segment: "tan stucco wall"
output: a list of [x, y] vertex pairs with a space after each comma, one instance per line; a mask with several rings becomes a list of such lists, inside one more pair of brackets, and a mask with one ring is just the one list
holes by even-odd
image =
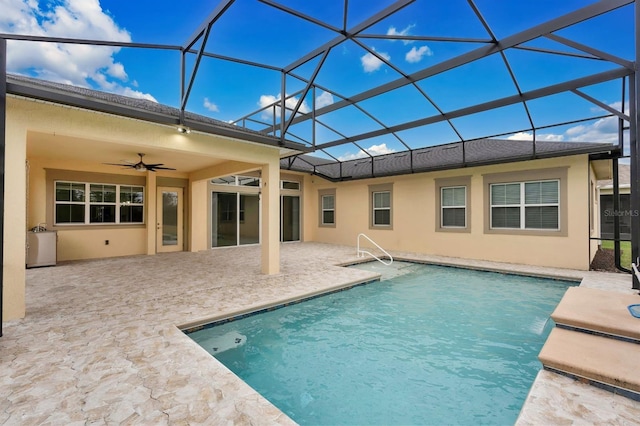
[[[357, 233], [365, 233], [386, 249], [506, 262], [568, 268], [589, 269], [589, 180], [590, 172], [587, 155], [548, 159], [392, 177], [333, 183], [314, 176], [305, 176], [305, 240], [356, 246]], [[568, 221], [565, 227], [567, 236], [544, 236], [532, 234], [518, 235], [485, 233], [485, 201], [483, 176], [497, 173], [566, 168], [567, 178], [567, 200], [566, 205]], [[436, 179], [454, 178], [470, 175], [470, 232], [436, 232]], [[369, 185], [393, 183], [393, 223], [392, 230], [369, 229]], [[336, 188], [336, 226], [332, 228], [318, 226], [318, 190]]]

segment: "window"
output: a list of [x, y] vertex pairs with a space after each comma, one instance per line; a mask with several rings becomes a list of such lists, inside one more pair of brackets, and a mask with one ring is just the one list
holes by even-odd
[[142, 186], [130, 186], [111, 184], [87, 183], [55, 181], [55, 201], [54, 218], [55, 224], [102, 224], [135, 223], [139, 224], [144, 222], [143, 208], [144, 204], [144, 190]]
[[373, 192], [373, 226], [386, 226], [391, 224], [391, 193], [388, 191], [381, 192]]
[[434, 190], [435, 198], [435, 232], [461, 233], [471, 233], [471, 202], [472, 192], [470, 191], [471, 185], [471, 175], [461, 176], [434, 179], [435, 186]]
[[370, 220], [370, 229], [382, 229], [391, 230], [393, 223], [393, 213], [392, 209], [393, 203], [393, 186], [392, 182], [387, 184], [370, 185], [368, 188], [369, 192], [369, 205], [370, 210], [369, 214]]
[[559, 179], [542, 181], [490, 184], [491, 217], [491, 228], [525, 229], [544, 230], [560, 230], [560, 219], [559, 215], [560, 209], [560, 196]]
[[296, 181], [292, 181], [282, 180], [281, 183], [281, 189], [298, 190], [300, 190], [300, 183]]
[[324, 225], [335, 224], [335, 195], [323, 195], [322, 198], [322, 224]]
[[318, 191], [319, 198], [318, 199], [318, 209], [319, 213], [318, 220], [318, 225], [321, 227], [326, 227], [335, 228], [336, 224], [336, 191], [333, 187], [332, 189], [323, 189]]
[[441, 217], [441, 226], [444, 228], [448, 227], [461, 228], [466, 228], [466, 186], [458, 186], [456, 187], [441, 187], [441, 206], [442, 210]]

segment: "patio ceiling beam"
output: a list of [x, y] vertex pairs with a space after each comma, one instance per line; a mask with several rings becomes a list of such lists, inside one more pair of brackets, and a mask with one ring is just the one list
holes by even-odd
[[[483, 46], [471, 51], [429, 67], [410, 75], [410, 80], [402, 78], [387, 83], [353, 96], [346, 100], [340, 101], [317, 110], [315, 114], [320, 115], [338, 110], [352, 103], [363, 101], [404, 86], [413, 81], [419, 81], [458, 67], [507, 49], [515, 47], [521, 44], [589, 19], [609, 12], [634, 2], [634, 0], [609, 0], [594, 3], [564, 15], [505, 38], [489, 46]], [[299, 117], [295, 119], [301, 121], [306, 117]]]
[[383, 135], [393, 131], [400, 131], [410, 129], [448, 120], [503, 107], [568, 91], [582, 87], [622, 78], [632, 73], [623, 67], [617, 69], [545, 87], [520, 94], [507, 97], [448, 112], [447, 113], [416, 120], [399, 125], [393, 126], [388, 129], [374, 131], [350, 137], [345, 140], [338, 140], [318, 145], [319, 148], [335, 146], [354, 141], [366, 139]]

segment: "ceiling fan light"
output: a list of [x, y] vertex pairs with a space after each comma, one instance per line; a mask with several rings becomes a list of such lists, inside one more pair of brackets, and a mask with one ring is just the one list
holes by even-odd
[[177, 127], [177, 131], [180, 133], [185, 134], [189, 134], [191, 131], [189, 127], [183, 126], [181, 125]]
[[143, 172], [148, 170], [144, 164], [136, 164], [134, 168], [137, 171]]

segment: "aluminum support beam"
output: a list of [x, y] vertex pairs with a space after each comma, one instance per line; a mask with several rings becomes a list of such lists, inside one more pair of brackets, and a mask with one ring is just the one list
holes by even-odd
[[187, 39], [186, 43], [182, 46], [182, 50], [186, 51], [190, 50], [197, 41], [205, 32], [209, 27], [219, 19], [234, 2], [236, 0], [222, 0], [204, 21], [196, 31]]
[[[638, 68], [640, 61], [640, 2], [636, 1], [635, 6], [635, 72], [630, 79], [629, 89], [630, 97], [630, 126], [630, 182], [631, 190], [630, 203], [631, 213], [631, 240], [632, 262], [637, 264], [640, 254], [640, 162], [640, 130], [638, 125], [640, 118], [640, 98], [638, 93], [640, 86], [640, 74]], [[632, 273], [632, 288], [640, 291], [640, 281], [636, 275]]]
[[[340, 101], [322, 108], [316, 112], [318, 116], [340, 109], [354, 103], [363, 101], [399, 88], [414, 82], [445, 72], [507, 49], [516, 47], [521, 44], [549, 34], [567, 27], [614, 10], [635, 2], [632, 0], [610, 0], [595, 3], [542, 24], [505, 38], [489, 46], [484, 46], [409, 75], [409, 79], [403, 78], [395, 80], [359, 94], [352, 96], [347, 100]], [[286, 68], [290, 70], [316, 56], [322, 52], [323, 48], [318, 49], [312, 57], [307, 56], [304, 62], [299, 61]], [[309, 118], [305, 117], [297, 117], [293, 124]]]
[[373, 131], [350, 137], [345, 140], [338, 140], [318, 145], [318, 148], [325, 148], [340, 145], [349, 142], [380, 136], [393, 132], [397, 132], [413, 128], [419, 127], [494, 109], [519, 103], [530, 100], [548, 96], [582, 87], [613, 80], [624, 77], [630, 74], [630, 71], [624, 68], [617, 69], [546, 87], [517, 95], [507, 97], [448, 112], [444, 114], [433, 116], [394, 126], [387, 129], [382, 129]]
[[7, 42], [5, 38], [0, 38], [0, 338], [2, 335], [2, 323], [4, 310], [3, 291], [4, 284], [3, 280], [4, 272], [4, 215], [5, 195], [4, 191], [5, 175], [5, 158], [6, 136], [6, 113], [7, 103], [6, 99], [7, 91], [6, 83], [7, 73]]

